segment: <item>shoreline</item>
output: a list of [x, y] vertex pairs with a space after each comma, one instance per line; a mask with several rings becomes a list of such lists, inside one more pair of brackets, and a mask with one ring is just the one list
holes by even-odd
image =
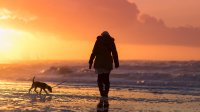
[[[155, 94], [170, 94], [185, 95], [200, 96], [200, 88], [196, 87], [186, 87], [166, 86], [155, 86], [137, 85], [115, 85], [111, 83], [111, 85], [110, 89], [115, 90], [121, 90], [136, 91], [140, 91], [147, 92]], [[92, 88], [97, 89], [98, 87], [96, 83], [73, 83], [67, 82], [63, 84], [56, 87], [54, 88], [67, 88], [65, 87], [79, 88], [83, 87], [84, 88]], [[29, 81], [0, 81], [1, 82], [0, 85], [4, 84], [5, 85], [6, 83], [10, 85], [9, 83], [14, 84], [26, 84], [30, 85], [33, 84]], [[53, 87], [58, 84], [60, 83], [58, 82], [46, 82], [49, 84]]]
[[53, 111], [58, 112], [56, 111], [77, 112], [92, 112], [108, 108], [108, 111], [113, 112], [124, 112], [122, 111], [131, 112], [162, 112], [199, 112], [200, 108], [200, 96], [187, 95], [175, 94], [161, 93], [163, 94], [153, 93], [148, 91], [138, 90], [132, 90], [115, 88], [111, 87], [108, 100], [103, 103], [104, 104], [106, 103], [110, 105], [107, 107], [102, 107], [101, 103], [103, 102], [99, 96], [98, 88], [89, 86], [85, 87], [81, 86], [70, 86], [64, 85], [59, 88], [54, 88], [52, 93], [49, 95], [42, 94], [41, 96], [34, 93], [28, 94], [28, 90], [32, 84], [29, 82], [0, 82], [0, 111], [36, 111], [34, 112], [43, 111]]

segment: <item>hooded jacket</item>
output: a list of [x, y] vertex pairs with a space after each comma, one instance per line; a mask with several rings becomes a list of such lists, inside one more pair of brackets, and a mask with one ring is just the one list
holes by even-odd
[[108, 35], [109, 36], [98, 36], [93, 49], [92, 53], [90, 57], [89, 64], [91, 65], [93, 64], [93, 60], [95, 59], [94, 64], [94, 68], [96, 69], [100, 68], [103, 69], [112, 70], [113, 68], [113, 59], [116, 67], [118, 67], [119, 66], [118, 55], [114, 41], [114, 38], [113, 38]]

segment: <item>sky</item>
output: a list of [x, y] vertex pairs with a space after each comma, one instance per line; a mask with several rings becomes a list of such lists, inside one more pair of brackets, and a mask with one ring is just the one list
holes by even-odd
[[200, 60], [200, 12], [198, 14], [200, 2], [199, 0], [182, 0], [180, 1], [168, 0], [92, 0], [16, 0], [0, 0], [0, 63], [24, 60], [88, 60], [92, 50], [96, 37], [104, 31], [108, 31], [115, 40], [120, 60], [138, 60], [136, 59], [145, 60]]

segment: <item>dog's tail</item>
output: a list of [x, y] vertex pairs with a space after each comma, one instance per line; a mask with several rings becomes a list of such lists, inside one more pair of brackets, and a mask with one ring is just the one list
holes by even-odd
[[33, 84], [34, 82], [35, 77], [34, 75], [32, 82], [33, 80]]

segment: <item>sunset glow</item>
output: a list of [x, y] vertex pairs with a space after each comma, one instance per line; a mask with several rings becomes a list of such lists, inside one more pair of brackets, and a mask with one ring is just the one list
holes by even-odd
[[[200, 16], [196, 14], [194, 10], [198, 10], [197, 4], [200, 2], [196, 0], [187, 1], [185, 0], [180, 4], [176, 4], [172, 1], [166, 2], [173, 7], [168, 9], [162, 6], [163, 4], [157, 0], [151, 4], [145, 0], [91, 0], [90, 2], [83, 0], [61, 0], [57, 1], [53, 0], [28, 0], [30, 1], [22, 0], [0, 0], [0, 61], [31, 60], [88, 60], [97, 36], [104, 30], [108, 30], [115, 39], [119, 54], [120, 59], [125, 60], [143, 59], [146, 60], [200, 60], [200, 23], [194, 18], [200, 18]], [[181, 14], [177, 17], [176, 15], [179, 14], [180, 9], [183, 10], [187, 10], [187, 13]], [[186, 6], [188, 3], [191, 8], [187, 9], [181, 6]]]
[[1, 34], [0, 41], [1, 39], [0, 44], [0, 51], [3, 52], [11, 51], [13, 49], [13, 45], [12, 47], [13, 44], [13, 40], [12, 37], [11, 37], [8, 35], [6, 34], [12, 33], [8, 30], [0, 29], [0, 36]]

